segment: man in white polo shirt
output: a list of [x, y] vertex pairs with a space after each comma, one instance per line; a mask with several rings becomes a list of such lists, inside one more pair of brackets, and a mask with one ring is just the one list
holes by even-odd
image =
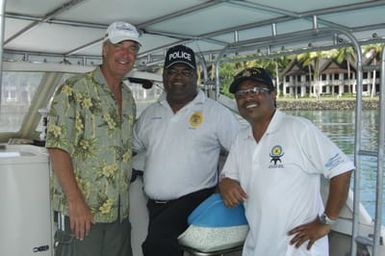
[[233, 114], [227, 109], [218, 103], [206, 97], [202, 90], [197, 89], [197, 72], [194, 52], [189, 48], [182, 45], [178, 45], [167, 50], [164, 66], [163, 78], [165, 94], [161, 96], [157, 102], [147, 108], [141, 115], [134, 128], [134, 148], [136, 152], [145, 151], [144, 190], [148, 197], [149, 222], [148, 235], [142, 247], [145, 256], [159, 255], [180, 256], [182, 252], [177, 243], [177, 238], [187, 227], [187, 217], [194, 208], [214, 191], [218, 179], [217, 170], [220, 148], [229, 149], [239, 129], [239, 123]]
[[[240, 114], [251, 124], [239, 133], [232, 147], [222, 172], [219, 188], [226, 205], [231, 207], [244, 201], [246, 215], [250, 228], [243, 250], [243, 256], [256, 256], [265, 255], [278, 256], [301, 255], [324, 256], [328, 255], [328, 244], [327, 235], [330, 231], [330, 227], [337, 218], [347, 198], [350, 178], [354, 166], [351, 160], [317, 128], [309, 120], [288, 115], [276, 109], [276, 92], [271, 77], [264, 69], [252, 68], [241, 71], [235, 78], [229, 89], [235, 96]], [[325, 209], [322, 202], [320, 192], [320, 181], [321, 175], [331, 180], [329, 194]]]

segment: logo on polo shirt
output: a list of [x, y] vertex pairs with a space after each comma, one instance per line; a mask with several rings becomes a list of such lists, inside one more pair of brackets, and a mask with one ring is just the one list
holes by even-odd
[[337, 166], [344, 162], [344, 159], [342, 155], [338, 153], [335, 154], [335, 155], [328, 159], [327, 164], [326, 162], [325, 167], [329, 170], [331, 170]]
[[282, 164], [278, 165], [277, 162], [282, 163], [281, 158], [284, 154], [282, 147], [283, 146], [277, 145], [275, 145], [271, 150], [270, 154], [269, 154], [271, 158], [270, 163], [273, 163], [273, 166], [269, 166], [270, 168], [279, 167], [277, 168], [282, 168], [283, 166]]
[[202, 112], [195, 112], [190, 116], [189, 120], [190, 126], [193, 128], [198, 128], [203, 122], [203, 117]]

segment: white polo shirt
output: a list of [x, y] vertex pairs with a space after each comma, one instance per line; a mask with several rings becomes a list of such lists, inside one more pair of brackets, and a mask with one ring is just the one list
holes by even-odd
[[239, 133], [232, 147], [221, 175], [237, 180], [248, 195], [245, 205], [246, 216], [250, 226], [250, 230], [243, 251], [243, 256], [277, 255], [281, 256], [296, 255], [328, 255], [328, 241], [326, 236], [316, 241], [310, 251], [306, 250], [307, 242], [297, 249], [288, 244], [292, 236], [287, 235], [288, 231], [297, 226], [314, 220], [324, 209], [320, 193], [320, 174], [329, 179], [344, 172], [354, 169], [353, 163], [341, 150], [307, 119], [287, 115], [277, 110], [261, 140], [257, 143], [252, 135], [251, 127], [247, 127]]
[[165, 95], [162, 95], [158, 102], [151, 105], [143, 112], [135, 125], [134, 132], [134, 151], [145, 151], [144, 182], [144, 189], [149, 198], [160, 200], [171, 200], [202, 189], [212, 187], [217, 184], [217, 170], [219, 154], [222, 146], [228, 151], [240, 128], [240, 125], [234, 114], [223, 106], [211, 99], [207, 98], [200, 89], [197, 96], [190, 102], [176, 113], [174, 113], [166, 100]]

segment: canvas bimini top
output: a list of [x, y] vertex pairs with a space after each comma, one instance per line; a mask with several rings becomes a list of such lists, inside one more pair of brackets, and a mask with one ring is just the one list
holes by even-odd
[[[10, 1], [3, 0], [5, 7], [3, 11], [5, 18], [4, 49], [5, 59], [38, 62], [64, 61], [74, 64], [91, 65], [100, 62], [100, 50], [105, 30], [115, 20], [128, 21], [140, 30], [142, 46], [138, 56], [137, 68], [151, 70], [153, 66], [162, 65], [166, 48], [179, 44], [184, 44], [190, 47], [207, 61], [213, 61], [225, 47], [229, 48], [226, 54], [230, 56], [245, 53], [260, 53], [283, 52], [300, 49], [335, 46], [347, 42], [346, 38], [338, 33], [332, 38], [314, 41], [311, 36], [299, 42], [291, 42], [283, 39], [289, 35], [301, 31], [323, 28], [339, 28], [350, 32], [362, 43], [384, 42], [385, 34], [385, 1], [342, 0], [338, 1], [298, 0], [294, 2], [283, 0], [272, 1], [266, 0], [250, 0], [246, 1], [230, 0], [213, 0], [209, 1], [193, 0], [188, 1], [166, 0], [162, 1], [142, 0], [123, 1], [115, 0], [108, 1], [96, 0], [26, 0]], [[272, 37], [277, 38], [276, 43], [270, 42]]]

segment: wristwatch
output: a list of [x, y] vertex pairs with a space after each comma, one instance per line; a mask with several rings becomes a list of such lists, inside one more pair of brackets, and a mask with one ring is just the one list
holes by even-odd
[[319, 216], [319, 222], [324, 225], [333, 225], [336, 221], [337, 220], [333, 220], [329, 218], [325, 212], [320, 215]]

